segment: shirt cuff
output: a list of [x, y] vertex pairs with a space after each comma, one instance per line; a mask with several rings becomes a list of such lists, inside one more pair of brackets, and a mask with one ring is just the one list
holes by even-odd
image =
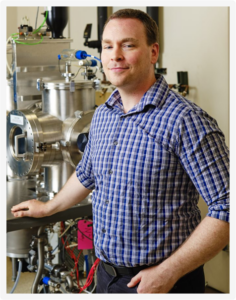
[[96, 187], [95, 186], [93, 178], [88, 177], [85, 173], [86, 172], [83, 172], [80, 166], [77, 166], [76, 171], [76, 175], [78, 179], [85, 188], [92, 190]]
[[217, 219], [222, 220], [228, 222], [230, 222], [230, 214], [229, 207], [226, 205], [216, 205], [218, 206], [209, 208], [207, 216], [216, 218]]

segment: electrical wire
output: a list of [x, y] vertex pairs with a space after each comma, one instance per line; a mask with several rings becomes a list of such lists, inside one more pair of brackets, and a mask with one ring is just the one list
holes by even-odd
[[95, 56], [88, 54], [86, 55], [89, 57], [90, 57], [94, 58], [100, 62], [101, 62], [101, 60]]
[[70, 79], [72, 79], [76, 78], [78, 74], [82, 67], [80, 67], [75, 76]]
[[100, 261], [100, 260], [98, 257], [91, 268], [86, 281], [85, 286], [84, 284], [83, 288], [80, 289], [79, 293], [80, 293], [86, 289], [87, 289], [88, 286], [90, 286], [93, 280], [94, 275], [96, 271], [98, 265]]

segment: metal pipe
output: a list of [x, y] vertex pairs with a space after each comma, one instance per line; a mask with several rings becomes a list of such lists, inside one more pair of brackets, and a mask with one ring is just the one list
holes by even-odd
[[157, 26], [159, 26], [159, 7], [147, 7], [147, 12], [150, 17], [156, 22]]
[[43, 235], [45, 226], [40, 226], [38, 230], [38, 267], [36, 275], [32, 286], [31, 293], [37, 293], [37, 289], [43, 273], [44, 267], [44, 237], [41, 235]]
[[12, 258], [12, 281], [16, 282], [14, 281], [16, 281], [17, 273], [17, 258]]
[[[98, 40], [101, 41], [102, 39], [103, 28], [107, 19], [107, 7], [97, 7], [97, 18], [98, 34]], [[98, 49], [98, 52], [101, 53], [101, 49], [102, 48]]]
[[158, 38], [159, 48], [159, 54], [157, 64], [158, 62], [158, 68], [156, 65], [155, 68], [156, 70], [156, 66], [159, 70], [159, 68], [162, 68], [162, 60], [160, 48], [160, 38], [159, 21], [159, 11], [160, 13], [159, 7], [146, 7], [146, 11], [149, 16], [154, 20], [157, 25], [159, 34]]
[[73, 281], [71, 277], [72, 276], [67, 275], [66, 277], [66, 281], [68, 285], [70, 291], [72, 289], [74, 285], [73, 286]]

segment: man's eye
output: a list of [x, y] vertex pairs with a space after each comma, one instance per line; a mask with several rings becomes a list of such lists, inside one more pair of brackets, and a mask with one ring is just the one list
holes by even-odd
[[113, 47], [111, 46], [106, 45], [102, 48], [105, 49], [111, 49]]
[[124, 44], [125, 49], [126, 48], [131, 48], [135, 46], [132, 44]]

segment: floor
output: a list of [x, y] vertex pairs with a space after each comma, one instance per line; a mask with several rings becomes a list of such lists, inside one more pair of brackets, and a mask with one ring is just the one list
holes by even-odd
[[[26, 272], [22, 272], [20, 277], [19, 282], [14, 292], [15, 293], [21, 293], [26, 294], [31, 293], [31, 287], [35, 277], [35, 273]], [[12, 267], [10, 258], [7, 257], [6, 270], [7, 268], [7, 288], [6, 293], [10, 293], [14, 285], [14, 283], [12, 280]]]
[[[31, 293], [31, 287], [33, 283], [35, 277], [35, 273], [26, 272], [22, 272], [20, 278], [19, 283], [16, 288], [14, 292], [16, 294], [26, 294]], [[7, 289], [6, 291], [7, 295], [11, 291], [14, 284], [14, 283], [12, 280], [12, 269], [11, 262], [10, 258], [7, 257], [7, 263], [6, 261], [7, 271]], [[206, 293], [222, 293], [210, 287], [206, 286], [205, 294]]]

